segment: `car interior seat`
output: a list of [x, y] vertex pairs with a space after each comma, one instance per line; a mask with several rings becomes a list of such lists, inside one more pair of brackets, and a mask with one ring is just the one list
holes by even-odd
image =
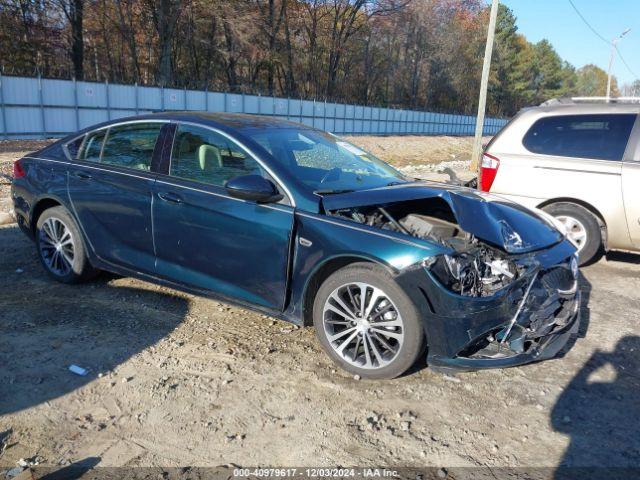
[[204, 144], [199, 146], [197, 153], [197, 159], [199, 163], [200, 169], [205, 172], [210, 172], [214, 170], [219, 169], [223, 167], [222, 158], [220, 151], [218, 148], [212, 145]]

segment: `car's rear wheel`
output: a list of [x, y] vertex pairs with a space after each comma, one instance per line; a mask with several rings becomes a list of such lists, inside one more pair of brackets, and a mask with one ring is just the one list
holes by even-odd
[[39, 257], [42, 264], [49, 275], [56, 280], [65, 283], [77, 283], [93, 277], [97, 272], [91, 265], [87, 257], [84, 242], [75, 221], [64, 207], [58, 206], [45, 210], [38, 219], [36, 229], [36, 238]]
[[587, 209], [577, 204], [563, 202], [549, 205], [543, 208], [545, 211], [553, 216], [565, 226], [568, 237], [578, 248], [579, 261], [580, 265], [584, 265], [596, 259], [602, 250], [602, 237], [600, 225], [597, 218]]
[[374, 264], [358, 263], [340, 269], [327, 278], [319, 289], [314, 302], [313, 317], [317, 335], [323, 347], [334, 361], [344, 369], [363, 378], [380, 379], [398, 377], [413, 365], [423, 350], [424, 335], [417, 309], [405, 293], [384, 269]]

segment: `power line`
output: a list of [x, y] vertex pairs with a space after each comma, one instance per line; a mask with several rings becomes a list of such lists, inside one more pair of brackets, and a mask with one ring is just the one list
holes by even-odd
[[593, 27], [591, 25], [582, 14], [575, 5], [572, 0], [568, 0], [571, 5], [575, 11], [589, 29], [599, 38], [609, 46], [611, 42], [608, 40], [603, 36]]
[[635, 73], [630, 67], [627, 63], [619, 50], [617, 45], [614, 46], [614, 47], [620, 59], [627, 69], [636, 80], [640, 78]]
[[[595, 29], [587, 20], [578, 9], [575, 5], [572, 0], [568, 0], [568, 1], [578, 15], [588, 28], [601, 40], [610, 46], [612, 42], [608, 40]], [[628, 64], [620, 52], [617, 45], [614, 44], [614, 47], [620, 59], [627, 69], [635, 79], [640, 78], [633, 71]]]

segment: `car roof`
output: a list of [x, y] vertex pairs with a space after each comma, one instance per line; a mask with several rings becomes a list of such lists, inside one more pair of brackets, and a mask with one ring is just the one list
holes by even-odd
[[313, 130], [311, 126], [285, 120], [280, 117], [249, 114], [215, 112], [193, 111], [164, 111], [116, 118], [86, 127], [65, 137], [61, 138], [59, 142], [63, 143], [91, 131], [129, 122], [149, 120], [160, 120], [178, 122], [189, 122], [211, 127], [230, 133], [242, 134], [254, 130], [279, 129], [304, 129]]
[[544, 105], [526, 108], [522, 111], [533, 113], [554, 113], [562, 115], [571, 114], [604, 114], [629, 113], [636, 114], [640, 112], [640, 104], [626, 103], [604, 103], [592, 102], [576, 103], [568, 102], [566, 103], [556, 103], [549, 105]]
[[119, 119], [118, 122], [124, 122], [128, 120], [159, 119], [167, 120], [192, 122], [217, 127], [223, 126], [232, 129], [238, 130], [276, 128], [310, 128], [295, 122], [288, 121], [274, 116], [270, 116], [250, 114], [215, 112], [193, 111], [166, 111]]

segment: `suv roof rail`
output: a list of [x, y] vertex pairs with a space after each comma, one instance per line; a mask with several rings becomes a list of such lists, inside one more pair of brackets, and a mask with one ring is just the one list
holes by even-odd
[[554, 98], [544, 102], [539, 106], [550, 106], [562, 104], [593, 103], [604, 103], [629, 104], [640, 103], [640, 97], [624, 97], [588, 96], [584, 96], [580, 97], [570, 97]]

